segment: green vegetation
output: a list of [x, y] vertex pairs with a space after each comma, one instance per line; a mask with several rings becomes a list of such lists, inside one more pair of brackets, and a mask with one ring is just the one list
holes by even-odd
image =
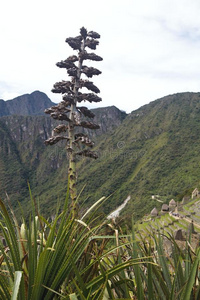
[[[101, 131], [92, 131], [90, 137], [95, 143], [94, 151], [98, 153], [99, 158], [94, 162], [87, 158], [79, 158], [77, 167], [78, 179], [78, 193], [85, 186], [82, 196], [86, 209], [92, 204], [94, 199], [98, 199], [103, 195], [107, 196], [112, 195], [109, 202], [104, 205], [103, 209], [105, 214], [110, 213], [130, 195], [131, 199], [127, 205], [123, 213], [125, 220], [130, 220], [133, 214], [135, 220], [141, 218], [144, 214], [149, 213], [154, 206], [160, 207], [160, 203], [151, 199], [151, 195], [161, 195], [163, 201], [173, 199], [180, 200], [186, 195], [190, 194], [195, 187], [199, 187], [200, 141], [199, 135], [200, 123], [199, 93], [183, 93], [166, 97], [155, 101], [133, 112], [124, 118], [116, 108], [94, 110], [97, 118], [93, 120], [101, 125]], [[27, 185], [27, 179], [30, 183], [33, 194], [40, 201], [42, 210], [45, 216], [50, 216], [55, 209], [57, 201], [64, 198], [67, 176], [66, 167], [68, 163], [63, 143], [53, 147], [44, 147], [44, 140], [51, 135], [51, 131], [57, 124], [52, 122], [51, 118], [35, 116], [23, 117], [12, 116], [0, 118], [1, 145], [0, 166], [0, 196], [4, 199], [6, 190], [12, 200], [12, 205], [16, 206], [15, 202], [20, 201], [22, 206], [30, 209]], [[89, 133], [86, 128], [85, 134]]]
[[[61, 211], [56, 213], [54, 220], [46, 220], [39, 212], [34, 200], [32, 198], [32, 217], [26, 222], [18, 223], [11, 208], [9, 213], [1, 199], [0, 202], [1, 219], [0, 226], [0, 300], [13, 300], [82, 299], [164, 299], [181, 300], [200, 299], [200, 275], [199, 271], [200, 253], [200, 247], [193, 249], [187, 241], [183, 250], [169, 233], [166, 237], [161, 231], [154, 235], [150, 230], [146, 236], [136, 235], [134, 229], [128, 234], [124, 235], [119, 227], [107, 221], [96, 221], [95, 212], [99, 206], [105, 203], [106, 199], [102, 198], [79, 219], [74, 219], [73, 214], [68, 212], [68, 195], [64, 207]], [[170, 251], [166, 250], [164, 239], [167, 239], [170, 244]], [[159, 222], [172, 219], [163, 217]]]

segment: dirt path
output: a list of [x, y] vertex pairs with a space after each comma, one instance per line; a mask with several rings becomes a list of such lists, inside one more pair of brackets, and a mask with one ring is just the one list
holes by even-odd
[[126, 205], [131, 198], [130, 195], [129, 195], [122, 204], [109, 215], [108, 214], [107, 219], [114, 219], [119, 216], [120, 212]]

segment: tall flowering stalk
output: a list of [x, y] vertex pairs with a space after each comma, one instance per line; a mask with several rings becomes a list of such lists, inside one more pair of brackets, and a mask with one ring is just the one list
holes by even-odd
[[[86, 78], [91, 78], [95, 75], [101, 74], [101, 71], [95, 68], [87, 66], [83, 64], [85, 60], [102, 61], [101, 57], [93, 53], [88, 53], [86, 49], [89, 48], [95, 51], [99, 41], [100, 36], [98, 33], [91, 31], [88, 32], [83, 26], [80, 30], [80, 35], [76, 37], [70, 37], [66, 39], [66, 41], [70, 47], [77, 51], [76, 55], [69, 56], [66, 60], [58, 62], [56, 65], [60, 68], [64, 68], [67, 70], [67, 74], [71, 77], [71, 81], [64, 81], [55, 83], [51, 92], [63, 94], [62, 101], [57, 105], [45, 110], [45, 113], [49, 114], [56, 120], [65, 121], [69, 124], [61, 124], [54, 128], [52, 137], [45, 141], [45, 145], [53, 145], [62, 140], [66, 140], [67, 146], [66, 146], [69, 159], [68, 177], [70, 194], [74, 211], [75, 209], [75, 202], [77, 197], [76, 180], [77, 182], [76, 165], [76, 156], [79, 155], [96, 159], [97, 155], [95, 152], [90, 150], [94, 144], [86, 134], [79, 132], [77, 134], [75, 129], [80, 127], [92, 129], [98, 129], [100, 126], [87, 119], [92, 119], [95, 115], [87, 107], [78, 105], [83, 101], [94, 102], [99, 102], [103, 99], [96, 95], [101, 92], [93, 83]], [[91, 92], [80, 92], [84, 87]]]

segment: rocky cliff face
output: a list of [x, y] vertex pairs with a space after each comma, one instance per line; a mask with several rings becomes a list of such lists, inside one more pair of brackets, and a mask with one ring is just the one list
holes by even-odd
[[111, 107], [100, 108], [94, 109], [92, 110], [95, 115], [94, 119], [94, 123], [96, 123], [100, 125], [100, 130], [99, 132], [97, 131], [98, 136], [99, 135], [105, 133], [114, 129], [121, 124], [124, 119], [125, 119], [127, 115], [125, 112], [121, 111], [117, 108], [114, 106], [109, 106]]
[[2, 116], [15, 115], [43, 115], [44, 113], [45, 108], [47, 108], [55, 104], [47, 97], [47, 95], [41, 92], [37, 91], [35, 91], [34, 93], [28, 94], [23, 95], [8, 101], [0, 100], [0, 117]]
[[[62, 123], [52, 119], [50, 116], [23, 116], [11, 115], [9, 116], [5, 116], [0, 118], [1, 124], [7, 128], [12, 139], [15, 143], [34, 142], [34, 137], [40, 136], [41, 140], [43, 141], [51, 136], [51, 133], [56, 124]], [[94, 138], [105, 133], [111, 132], [113, 130], [118, 126], [119, 126], [126, 116], [126, 113], [122, 112], [114, 106], [109, 107], [101, 108], [92, 110], [95, 114], [94, 122], [100, 125], [100, 129], [94, 130], [86, 130], [89, 135]]]

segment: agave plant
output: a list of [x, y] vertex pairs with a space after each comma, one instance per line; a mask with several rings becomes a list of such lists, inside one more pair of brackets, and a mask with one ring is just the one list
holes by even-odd
[[[150, 231], [142, 235], [139, 232], [136, 236], [134, 230], [132, 230], [132, 234], [128, 237], [121, 238], [121, 244], [125, 247], [120, 247], [120, 251], [118, 254], [118, 263], [125, 259], [128, 261], [135, 259], [136, 264], [131, 264], [119, 274], [123, 283], [120, 285], [115, 283], [116, 287], [115, 292], [117, 292], [118, 298], [125, 296], [132, 295], [133, 299], [167, 299], [175, 300], [178, 299], [182, 300], [199, 299], [200, 297], [200, 250], [199, 246], [195, 249], [192, 248], [190, 242], [190, 236], [185, 242], [185, 247], [182, 249], [174, 239], [172, 235], [160, 233], [154, 234]], [[171, 246], [171, 253], [169, 254], [166, 250], [166, 239]], [[111, 270], [112, 269], [113, 261], [110, 265]], [[129, 244], [127, 238], [130, 242]]]
[[[1, 238], [0, 245], [0, 299], [8, 300], [13, 299], [27, 300], [62, 299], [66, 299], [73, 298], [73, 292], [78, 289], [82, 289], [81, 293], [85, 295], [90, 294], [92, 286], [92, 294], [97, 293], [105, 282], [104, 278], [92, 284], [92, 280], [98, 273], [98, 260], [95, 255], [102, 255], [102, 250], [96, 248], [96, 241], [92, 237], [98, 233], [100, 226], [89, 228], [91, 223], [87, 224], [83, 220], [74, 219], [68, 211], [68, 201], [66, 200], [65, 206], [61, 213], [56, 215], [54, 221], [48, 221], [40, 215], [36, 215], [34, 207], [32, 218], [27, 224], [24, 220], [20, 226], [11, 208], [11, 216], [3, 203], [0, 199], [0, 210], [1, 214], [0, 229], [0, 234]], [[104, 198], [97, 202], [102, 202]]]
[[90, 208], [81, 219], [72, 218], [72, 212], [68, 213], [68, 196], [65, 205], [61, 213], [56, 215], [55, 220], [47, 220], [33, 210], [32, 217], [28, 223], [23, 221], [21, 225], [17, 222], [13, 212], [9, 214], [3, 202], [0, 199], [0, 210], [1, 214], [0, 225], [0, 299], [7, 300], [39, 300], [72, 299], [76, 300], [97, 299], [162, 299], [181, 300], [200, 299], [200, 274], [199, 270], [200, 254], [200, 248], [193, 249], [187, 240], [185, 247], [182, 251], [172, 236], [168, 238], [172, 245], [171, 256], [167, 255], [163, 246], [163, 238], [162, 234], [151, 236], [151, 232], [146, 237], [135, 235], [134, 229], [130, 235], [124, 235], [112, 224], [105, 222], [96, 223], [93, 212], [98, 205], [104, 202], [104, 198], [101, 199]]
[[112, 293], [110, 284], [113, 278], [115, 278], [119, 272], [123, 271], [131, 262], [126, 262], [116, 265], [111, 268], [105, 268], [106, 261], [116, 252], [116, 247], [107, 247], [107, 242], [111, 239], [115, 239], [115, 236], [102, 234], [107, 232], [106, 226], [106, 222], [102, 222], [97, 225], [94, 219], [94, 210], [105, 201], [104, 197], [100, 199], [83, 215], [81, 219], [74, 219], [72, 210], [69, 214], [68, 207], [68, 195], [64, 207], [61, 213], [57, 214], [54, 220], [47, 220], [38, 213], [37, 206], [32, 198], [33, 205], [32, 218], [27, 222], [24, 220], [19, 224], [11, 207], [9, 213], [3, 201], [0, 200], [0, 234], [1, 238], [0, 243], [0, 299], [7, 300], [29, 300], [78, 299], [108, 299], [106, 295]]
[[[95, 50], [99, 42], [100, 35], [93, 31], [87, 31], [83, 26], [80, 30], [80, 35], [76, 37], [70, 37], [65, 40], [72, 49], [78, 52], [76, 55], [69, 56], [66, 60], [62, 60], [56, 64], [59, 68], [63, 68], [67, 70], [67, 74], [71, 77], [70, 81], [56, 82], [51, 92], [63, 94], [62, 101], [57, 105], [45, 110], [46, 113], [56, 120], [64, 121], [68, 123], [68, 125], [62, 124], [53, 129], [54, 135], [44, 142], [47, 145], [53, 145], [62, 140], [65, 140], [67, 144], [67, 150], [69, 161], [68, 175], [70, 187], [70, 192], [73, 209], [75, 209], [75, 202], [77, 197], [76, 184], [76, 180], [77, 176], [76, 171], [76, 156], [79, 155], [86, 157], [97, 158], [97, 153], [91, 150], [94, 144], [88, 136], [88, 135], [79, 130], [79, 132], [74, 131], [77, 128], [98, 129], [99, 125], [87, 120], [94, 118], [93, 112], [86, 107], [79, 105], [82, 101], [94, 102], [98, 102], [102, 100], [97, 94], [101, 92], [92, 82], [82, 76], [89, 78], [102, 73], [99, 70], [93, 67], [89, 67], [84, 64], [84, 60], [101, 61], [101, 57], [93, 53], [88, 53], [86, 49], [89, 48]], [[84, 88], [92, 92], [81, 92]]]

